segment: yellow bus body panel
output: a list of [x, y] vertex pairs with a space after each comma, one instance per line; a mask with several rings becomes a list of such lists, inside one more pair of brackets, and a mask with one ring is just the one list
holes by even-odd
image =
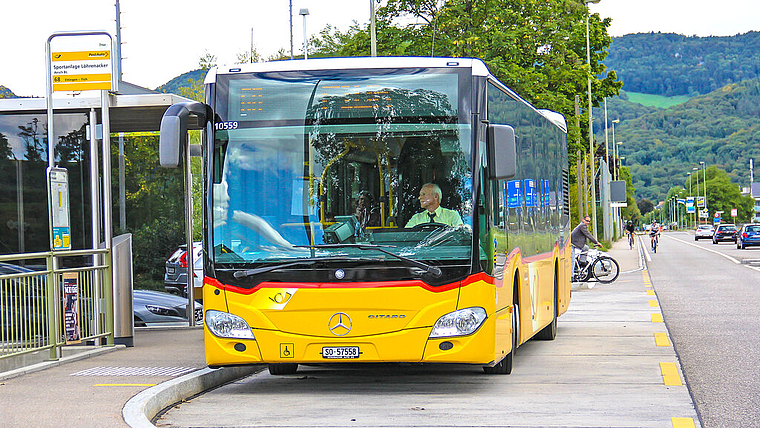
[[[218, 338], [205, 329], [205, 344], [207, 364], [213, 366], [240, 364], [290, 362], [305, 363], [354, 362], [423, 362], [488, 364], [494, 361], [497, 318], [494, 314], [494, 285], [482, 280], [477, 280], [462, 287], [454, 287], [442, 292], [428, 290], [419, 286], [377, 287], [343, 285], [339, 288], [288, 287], [276, 288], [260, 288], [249, 295], [223, 290], [208, 282], [204, 288], [204, 308], [229, 312], [244, 318], [251, 328], [256, 340]], [[430, 331], [438, 318], [457, 309], [480, 305], [487, 311], [488, 318], [474, 334], [462, 337], [429, 339]], [[322, 358], [322, 347], [359, 346], [360, 358], [334, 360]], [[350, 329], [344, 336], [337, 336], [330, 331], [330, 319], [339, 312], [350, 317]]]

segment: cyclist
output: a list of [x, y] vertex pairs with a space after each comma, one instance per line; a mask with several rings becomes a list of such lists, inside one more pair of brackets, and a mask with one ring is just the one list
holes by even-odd
[[650, 230], [649, 235], [650, 233], [651, 244], [654, 251], [656, 252], [656, 249], [660, 234], [661, 234], [661, 225], [658, 224], [656, 220], [653, 220]]
[[635, 228], [633, 223], [632, 220], [628, 220], [626, 224], [625, 229], [627, 233], [629, 241], [629, 244], [630, 248], [633, 248], [634, 242], [634, 230]]
[[591, 221], [590, 216], [585, 216], [582, 221], [571, 233], [571, 242], [573, 249], [573, 253], [575, 257], [581, 265], [585, 264], [586, 252], [589, 247], [586, 245], [587, 239], [594, 243], [596, 247], [601, 247], [601, 245], [593, 235], [588, 231], [588, 225]]

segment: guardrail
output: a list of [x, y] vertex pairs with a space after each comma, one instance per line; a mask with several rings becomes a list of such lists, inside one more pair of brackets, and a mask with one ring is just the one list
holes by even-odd
[[79, 287], [78, 311], [79, 315], [79, 340], [86, 343], [98, 341], [100, 345], [112, 346], [114, 342], [113, 330], [112, 277], [109, 250], [99, 249], [0, 255], [0, 361], [22, 355], [45, 350], [49, 351], [49, 360], [57, 360], [61, 355], [61, 349], [66, 343], [64, 324], [63, 274], [75, 272]]

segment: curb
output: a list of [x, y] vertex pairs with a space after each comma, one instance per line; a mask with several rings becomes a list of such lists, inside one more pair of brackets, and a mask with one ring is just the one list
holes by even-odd
[[144, 390], [133, 397], [123, 406], [122, 414], [125, 422], [132, 428], [156, 428], [151, 420], [164, 409], [172, 405], [202, 392], [257, 372], [263, 368], [260, 364], [256, 366], [226, 367], [219, 369], [204, 368]]

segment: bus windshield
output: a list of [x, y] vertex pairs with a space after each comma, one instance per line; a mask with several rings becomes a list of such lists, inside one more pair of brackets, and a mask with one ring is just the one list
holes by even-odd
[[[372, 70], [262, 73], [219, 76], [216, 85], [214, 157], [210, 166], [213, 179], [211, 191], [212, 210], [209, 227], [213, 227], [214, 264], [223, 268], [255, 268], [299, 261], [327, 260], [363, 260], [361, 265], [402, 266], [405, 258], [436, 265], [469, 265], [472, 245], [472, 174], [471, 131], [468, 114], [463, 111], [460, 91], [465, 77], [455, 70]], [[450, 210], [420, 221], [427, 199], [420, 196], [422, 190], [440, 191], [440, 207]]]

